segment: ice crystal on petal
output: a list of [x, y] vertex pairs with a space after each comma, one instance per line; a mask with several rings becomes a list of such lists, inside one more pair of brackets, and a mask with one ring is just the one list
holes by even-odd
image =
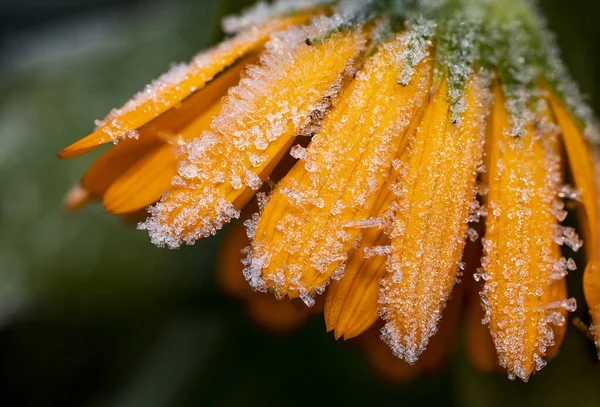
[[[414, 81], [407, 87], [397, 86], [397, 75], [407, 57], [406, 36], [397, 35], [379, 47], [376, 53], [368, 59], [341, 97], [338, 103], [325, 118], [320, 129], [304, 151], [295, 148], [293, 154], [302, 158], [279, 185], [270, 204], [265, 208], [259, 234], [253, 243], [255, 256], [262, 257], [268, 253], [276, 260], [263, 270], [263, 278], [277, 292], [272, 276], [282, 273], [285, 278], [281, 293], [295, 296], [303, 290], [309, 293], [329, 280], [331, 276], [347, 258], [347, 252], [360, 242], [364, 229], [382, 226], [384, 221], [370, 212], [391, 168], [397, 149], [413, 115], [427, 98], [432, 70], [431, 60], [417, 67]], [[286, 206], [294, 217], [289, 217], [279, 211], [269, 211], [273, 202]]]
[[565, 220], [568, 215], [568, 212], [563, 208], [565, 207], [564, 202], [556, 200], [552, 204], [552, 212], [553, 214], [559, 222], [563, 222]]
[[305, 291], [301, 291], [300, 296], [300, 297], [305, 304], [306, 306], [310, 307], [314, 306], [315, 302], [315, 300], [312, 294]]
[[227, 16], [223, 19], [222, 24], [224, 32], [231, 34], [255, 26], [261, 25], [273, 18], [276, 17], [311, 11], [331, 4], [333, 0], [277, 0], [270, 4], [264, 1], [259, 2], [244, 11], [239, 15], [235, 15]]
[[581, 192], [576, 188], [570, 185], [562, 185], [559, 189], [558, 195], [560, 198], [572, 200], [576, 201], [580, 201], [581, 199]]
[[365, 247], [363, 250], [363, 254], [364, 258], [369, 258], [377, 256], [386, 256], [391, 254], [393, 248], [390, 246], [372, 246], [370, 247]]
[[432, 46], [431, 39], [435, 31], [436, 25], [434, 21], [425, 19], [420, 16], [415, 20], [408, 23], [409, 27], [405, 38], [406, 56], [403, 65], [402, 71], [398, 78], [398, 83], [406, 87], [410, 82], [414, 73], [415, 68], [429, 53], [428, 49]]
[[[261, 173], [277, 157], [278, 143], [290, 143], [301, 128], [311, 121], [311, 112], [321, 107], [322, 99], [334, 96], [347, 66], [363, 47], [364, 41], [363, 35], [357, 31], [338, 34], [319, 46], [307, 46], [303, 40], [312, 33], [329, 30], [334, 23], [329, 19], [323, 17], [315, 19], [309, 27], [294, 27], [273, 35], [261, 57], [259, 65], [249, 67], [237, 86], [230, 89], [219, 114], [212, 120], [211, 129], [190, 143], [186, 157], [181, 164], [182, 171], [178, 180], [177, 188], [173, 188], [165, 198], [150, 210], [151, 218], [138, 226], [148, 231], [156, 244], [177, 248], [183, 243], [191, 244], [196, 240], [210, 235], [239, 214], [233, 203], [249, 189], [257, 191], [262, 185]], [[331, 53], [332, 48], [339, 53], [335, 59]]]
[[560, 225], [554, 225], [553, 228], [552, 239], [559, 245], [566, 245], [576, 252], [582, 247], [583, 241], [579, 237], [577, 233], [574, 228]]
[[390, 236], [393, 251], [387, 260], [388, 274], [381, 282], [379, 305], [380, 314], [386, 323], [382, 336], [397, 356], [412, 364], [425, 349], [430, 339], [436, 332], [445, 304], [460, 273], [460, 255], [466, 241], [469, 213], [479, 208], [479, 204], [473, 204], [476, 194], [477, 169], [483, 153], [483, 139], [485, 127], [486, 98], [477, 78], [473, 78], [465, 95], [470, 103], [460, 126], [452, 125], [448, 99], [446, 94], [447, 82], [443, 83], [424, 112], [423, 127], [418, 129], [409, 147], [408, 168], [406, 178], [399, 180], [410, 193], [398, 199], [398, 208], [394, 216], [401, 224], [401, 232]]
[[345, 228], [355, 228], [364, 229], [374, 227], [382, 227], [384, 224], [384, 219], [375, 217], [371, 218], [359, 219], [348, 221], [341, 225]]
[[557, 301], [546, 304], [546, 309], [550, 310], [555, 309], [560, 309], [560, 308], [564, 309], [568, 312], [572, 312], [576, 311], [577, 307], [577, 303], [575, 298], [564, 299], [566, 300]]
[[471, 228], [467, 228], [466, 232], [468, 237], [471, 242], [475, 242], [477, 241], [479, 237], [479, 233], [475, 229]]
[[[537, 128], [530, 122], [523, 127], [523, 132], [518, 139], [508, 129], [514, 129], [514, 123], [500, 103], [494, 107], [492, 119], [500, 124], [492, 137], [490, 155], [494, 158], [490, 164], [489, 214], [487, 221], [486, 238], [483, 243], [484, 255], [482, 262], [486, 278], [482, 298], [486, 311], [486, 320], [490, 326], [500, 363], [509, 373], [526, 381], [535, 370], [545, 364], [540, 361], [554, 342], [554, 332], [550, 324], [558, 326], [564, 322], [564, 316], [559, 312], [545, 310], [555, 306], [550, 288], [554, 281], [562, 279], [568, 271], [568, 260], [559, 258], [559, 248], [555, 245], [565, 243], [578, 244], [578, 240], [571, 229], [557, 224], [563, 218], [562, 205], [556, 200], [561, 182], [562, 166], [557, 152], [558, 138], [551, 125]], [[571, 303], [564, 302], [566, 308], [570, 309]]]

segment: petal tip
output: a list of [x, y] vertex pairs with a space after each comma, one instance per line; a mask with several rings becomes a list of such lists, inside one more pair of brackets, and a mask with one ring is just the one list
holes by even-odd
[[83, 188], [80, 184], [76, 184], [76, 185], [72, 187], [66, 195], [64, 199], [63, 203], [65, 210], [69, 213], [73, 213], [80, 209], [92, 201], [93, 199], [91, 192]]

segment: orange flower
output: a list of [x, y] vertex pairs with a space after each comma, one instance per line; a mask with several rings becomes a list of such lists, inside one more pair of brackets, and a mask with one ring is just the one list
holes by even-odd
[[[73, 157], [108, 142], [120, 142], [98, 159], [67, 199], [67, 206], [74, 209], [92, 198], [101, 198], [108, 212], [130, 215], [149, 205], [149, 218], [139, 224], [156, 245], [177, 248], [211, 235], [239, 214], [255, 194], [260, 210], [245, 222], [250, 239], [242, 273], [253, 289], [314, 304], [316, 296], [327, 291], [324, 310], [327, 329], [346, 339], [361, 335], [382, 319], [381, 337], [397, 358], [416, 365], [436, 334], [445, 306], [470, 259], [464, 253], [467, 240], [477, 241], [483, 233], [481, 268], [473, 274], [477, 282], [465, 291], [481, 290], [482, 310], [468, 310], [468, 339], [472, 344], [485, 337], [488, 345], [469, 351], [476, 364], [486, 370], [505, 369], [511, 378], [527, 379], [555, 355], [565, 333], [565, 320], [577, 304], [567, 297], [565, 275], [577, 267], [567, 252], [579, 250], [583, 243], [574, 229], [561, 224], [567, 216], [563, 199], [579, 201], [587, 259], [583, 286], [593, 322], [591, 332], [600, 348], [600, 285], [598, 223], [594, 120], [558, 58], [549, 33], [529, 3], [522, 0], [473, 0], [414, 2], [388, 0], [327, 2], [311, 0], [258, 6], [245, 16], [227, 20], [227, 28], [244, 31], [157, 80], [123, 107], [112, 111], [92, 134], [62, 151], [60, 157]], [[221, 276], [234, 295], [246, 301], [252, 318], [290, 329], [306, 318], [307, 312], [244, 289], [230, 274], [235, 265], [221, 267]], [[271, 175], [288, 153], [298, 161], [276, 185]], [[378, 347], [371, 348], [369, 356], [379, 361]], [[564, 184], [568, 168], [575, 186]], [[238, 244], [230, 243], [223, 250], [233, 252]], [[472, 228], [485, 217], [485, 227]], [[232, 241], [243, 239], [237, 230]]]

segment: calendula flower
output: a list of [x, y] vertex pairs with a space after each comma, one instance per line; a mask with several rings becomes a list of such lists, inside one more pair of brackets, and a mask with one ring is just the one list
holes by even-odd
[[[178, 65], [103, 120], [92, 134], [65, 149], [58, 155], [70, 158], [109, 142], [118, 143], [98, 159], [66, 201], [73, 208], [92, 198], [101, 198], [108, 212], [131, 215], [149, 205], [149, 217], [138, 225], [156, 245], [175, 249], [209, 236], [239, 215], [241, 210], [256, 194], [259, 210], [245, 222], [251, 243], [245, 252], [243, 275], [254, 290], [302, 300], [310, 307], [327, 289], [324, 312], [327, 329], [346, 339], [357, 337], [382, 319], [381, 337], [396, 357], [415, 364], [436, 333], [444, 307], [466, 266], [463, 254], [467, 240], [482, 242], [481, 268], [472, 274], [481, 286], [481, 311], [469, 312], [469, 339], [491, 334], [496, 354], [490, 363], [490, 352], [475, 352], [481, 366], [502, 366], [510, 376], [526, 380], [555, 354], [565, 333], [567, 313], [575, 309], [575, 300], [567, 297], [565, 276], [577, 266], [568, 254], [584, 245], [574, 228], [561, 224], [567, 217], [564, 200], [576, 201], [585, 242], [584, 290], [592, 321], [591, 333], [600, 346], [600, 283], [595, 145], [598, 141], [591, 113], [559, 59], [552, 37], [529, 2], [522, 0], [414, 0], [328, 1], [262, 3], [241, 17], [227, 18], [225, 28], [233, 36], [215, 48], [199, 55], [189, 65]], [[277, 184], [269, 177], [288, 153], [298, 161]]]

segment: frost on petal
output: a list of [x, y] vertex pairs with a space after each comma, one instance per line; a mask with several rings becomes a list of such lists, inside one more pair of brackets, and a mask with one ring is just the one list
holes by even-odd
[[272, 3], [261, 1], [250, 7], [238, 15], [231, 15], [224, 18], [222, 24], [224, 32], [231, 34], [256, 26], [262, 25], [276, 17], [281, 17], [283, 16], [309, 12], [322, 8], [332, 3], [332, 0], [277, 0]]
[[183, 243], [191, 244], [198, 239], [214, 234], [225, 223], [238, 216], [238, 211], [251, 197], [292, 145], [296, 135], [312, 120], [312, 112], [322, 108], [323, 100], [335, 97], [348, 66], [364, 46], [364, 34], [359, 30], [335, 34], [317, 47], [305, 43], [306, 36], [331, 26], [331, 22], [324, 18], [315, 20], [308, 28], [292, 28], [274, 36], [266, 46], [267, 50], [261, 57], [261, 63], [248, 69], [238, 86], [231, 89], [224, 101], [221, 112], [214, 118], [211, 128], [186, 146], [187, 158], [180, 163], [179, 175], [173, 179], [173, 188], [160, 202], [150, 209], [151, 217], [139, 227], [148, 231], [154, 244], [176, 248]]
[[573, 197], [581, 202], [582, 226], [586, 240], [585, 251], [587, 260], [587, 264], [584, 274], [584, 290], [593, 324], [591, 329], [600, 355], [600, 246], [599, 231], [600, 227], [598, 221], [600, 214], [599, 197], [598, 193], [600, 189], [597, 184], [599, 179], [598, 174], [599, 168], [598, 161], [594, 159], [595, 152], [593, 147], [587, 142], [581, 130], [564, 106], [553, 96], [550, 100], [553, 112], [560, 127], [570, 166], [577, 189], [562, 187], [561, 192], [569, 198]]
[[415, 113], [425, 101], [429, 93], [433, 68], [431, 58], [424, 61], [418, 68], [412, 83], [405, 87], [398, 85], [397, 77], [405, 57], [405, 37], [399, 36], [381, 46], [376, 54], [369, 59], [343, 94], [339, 103], [326, 117], [320, 131], [315, 135], [306, 151], [306, 160], [313, 164], [308, 168], [306, 161], [299, 161], [279, 185], [262, 215], [253, 245], [253, 258], [267, 260], [260, 262], [260, 268], [252, 271], [252, 275], [261, 276], [264, 285], [279, 295], [297, 296], [303, 292], [311, 292], [329, 281], [332, 275], [348, 258], [348, 253], [361, 238], [364, 228], [355, 226], [357, 221], [369, 218], [375, 202], [392, 166], [392, 162]]
[[292, 25], [308, 21], [309, 15], [299, 15], [294, 17], [274, 19], [260, 27], [254, 27], [243, 32], [211, 49], [202, 52], [193, 58], [189, 64], [176, 64], [167, 72], [147, 86], [121, 107], [114, 109], [102, 120], [96, 121], [97, 128], [92, 134], [66, 148], [58, 156], [62, 158], [70, 158], [87, 152], [105, 143], [138, 137], [137, 129], [160, 115], [177, 106], [187, 97], [201, 89], [221, 72], [241, 58], [261, 48], [273, 33]]
[[[485, 307], [486, 315], [499, 357], [499, 362], [508, 372], [510, 377], [518, 377], [526, 381], [530, 375], [544, 366], [548, 350], [555, 342], [555, 327], [564, 324], [565, 316], [560, 310], [548, 309], [548, 304], [564, 300], [564, 295], [553, 276], [560, 258], [559, 246], [553, 239], [553, 231], [557, 226], [558, 221], [552, 210], [553, 202], [557, 199], [561, 178], [561, 164], [557, 149], [557, 137], [554, 132], [546, 133], [535, 129], [532, 123], [525, 126], [523, 136], [519, 138], [510, 137], [510, 124], [508, 114], [504, 106], [502, 93], [496, 87], [491, 127], [488, 206], [495, 208], [488, 214], [483, 261], [485, 286], [482, 292], [482, 301]], [[548, 119], [548, 111], [541, 113]]]
[[395, 355], [409, 363], [414, 363], [425, 349], [431, 336], [437, 332], [439, 320], [456, 279], [464, 246], [466, 241], [467, 220], [476, 191], [477, 170], [483, 153], [483, 135], [487, 99], [477, 80], [473, 80], [468, 86], [467, 95], [468, 106], [460, 127], [452, 123], [447, 81], [445, 79], [424, 114], [419, 130], [409, 146], [408, 175], [400, 182], [406, 192], [400, 199], [396, 217], [402, 224], [402, 233], [395, 234], [391, 239], [392, 253], [388, 258], [388, 273], [382, 281], [379, 300], [381, 316], [387, 322], [382, 331], [382, 338], [390, 347]]

